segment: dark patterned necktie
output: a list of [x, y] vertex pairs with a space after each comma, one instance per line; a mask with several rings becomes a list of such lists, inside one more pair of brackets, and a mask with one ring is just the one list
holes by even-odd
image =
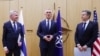
[[13, 22], [13, 26], [15, 33], [17, 29], [15, 23], [15, 22]]

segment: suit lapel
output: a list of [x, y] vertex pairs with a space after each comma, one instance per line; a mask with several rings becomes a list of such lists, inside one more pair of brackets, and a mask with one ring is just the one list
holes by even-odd
[[21, 28], [21, 27], [17, 21], [17, 28], [16, 32], [18, 32]]
[[46, 30], [47, 30], [46, 21], [47, 20], [44, 20], [43, 25]]
[[51, 30], [53, 26], [53, 22], [51, 20], [51, 26], [49, 30]]
[[86, 29], [85, 32], [89, 29], [91, 22], [89, 20], [89, 24], [88, 24]]
[[10, 21], [9, 22], [10, 27], [13, 29], [14, 32], [14, 29]]
[[46, 21], [45, 19], [44, 24], [45, 28], [47, 29]]
[[19, 29], [19, 25], [17, 21], [17, 27], [16, 31], [20, 30]]
[[81, 22], [80, 27], [81, 32], [83, 32], [83, 22], [82, 24]]

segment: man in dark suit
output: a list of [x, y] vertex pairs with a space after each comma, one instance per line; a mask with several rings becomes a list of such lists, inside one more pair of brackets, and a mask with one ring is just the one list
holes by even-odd
[[[22, 25], [21, 24], [17, 22], [18, 18], [18, 14], [17, 11], [10, 11], [10, 20], [9, 21], [4, 23], [3, 30], [3, 36], [2, 40], [4, 49], [6, 56], [12, 56], [13, 53], [14, 55], [15, 56], [20, 56], [20, 47], [22, 44], [22, 42], [21, 42], [23, 38], [24, 34], [22, 31]], [[20, 34], [21, 38], [19, 41], [19, 38], [18, 38]]]
[[90, 21], [91, 13], [91, 11], [87, 10], [83, 10], [82, 13], [82, 22], [78, 24], [76, 29], [75, 36], [75, 41], [76, 45], [79, 49], [81, 51], [86, 51], [89, 46], [92, 50], [93, 41], [94, 42], [96, 40], [98, 32], [98, 27], [97, 23]]
[[40, 38], [40, 48], [41, 56], [55, 56], [55, 42], [57, 34], [57, 27], [56, 23], [52, 20], [51, 19], [52, 15], [52, 11], [49, 9], [45, 11], [46, 19], [40, 22], [39, 26], [38, 27], [37, 34]]

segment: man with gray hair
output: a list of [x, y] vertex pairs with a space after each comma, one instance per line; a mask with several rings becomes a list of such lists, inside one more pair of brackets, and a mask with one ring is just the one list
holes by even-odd
[[[4, 51], [6, 55], [7, 56], [12, 56], [14, 53], [14, 56], [20, 56], [20, 48], [22, 44], [22, 40], [24, 36], [23, 30], [22, 29], [22, 25], [21, 24], [17, 22], [18, 18], [18, 12], [13, 10], [11, 11], [10, 12], [10, 20], [4, 23], [3, 28], [3, 34], [2, 41], [4, 49]], [[18, 40], [19, 34], [20, 36], [21, 34], [21, 38], [19, 42]]]
[[41, 21], [38, 27], [37, 34], [39, 36], [40, 40], [40, 48], [41, 56], [55, 56], [55, 42], [58, 30], [57, 29], [57, 25], [56, 24], [52, 19], [52, 10], [48, 9], [49, 10], [45, 10], [45, 20]]

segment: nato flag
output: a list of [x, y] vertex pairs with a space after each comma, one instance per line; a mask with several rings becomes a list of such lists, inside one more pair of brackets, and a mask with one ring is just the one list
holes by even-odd
[[58, 36], [56, 38], [56, 44], [55, 42], [56, 48], [56, 56], [63, 56], [63, 48], [62, 35], [62, 30], [61, 23], [61, 19], [60, 10], [58, 10], [57, 21], [58, 34]]

